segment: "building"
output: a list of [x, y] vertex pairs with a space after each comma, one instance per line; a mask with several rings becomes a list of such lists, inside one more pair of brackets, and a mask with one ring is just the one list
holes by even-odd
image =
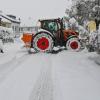
[[20, 29], [20, 33], [29, 32], [37, 32], [39, 28], [40, 27], [34, 26], [21, 26]]
[[20, 19], [17, 19], [16, 16], [12, 15], [8, 15], [4, 14], [1, 10], [0, 13], [0, 26], [3, 26], [8, 28], [12, 28], [14, 35], [16, 36], [20, 34]]
[[6, 19], [1, 16], [0, 17], [0, 26], [7, 27], [7, 28], [11, 28], [11, 21], [10, 21]]

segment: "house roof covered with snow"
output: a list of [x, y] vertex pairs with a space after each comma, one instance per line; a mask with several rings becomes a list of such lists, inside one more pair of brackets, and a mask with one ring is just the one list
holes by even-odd
[[1, 16], [0, 17], [2, 20], [1, 21], [9, 23], [11, 23], [11, 21]]
[[0, 18], [4, 20], [4, 18], [7, 22], [7, 20], [15, 23], [20, 23], [20, 20], [16, 19], [14, 19], [8, 16], [1, 11], [0, 12]]

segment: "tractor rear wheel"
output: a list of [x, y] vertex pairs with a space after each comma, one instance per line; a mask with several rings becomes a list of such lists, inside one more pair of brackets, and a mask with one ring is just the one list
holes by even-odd
[[75, 51], [79, 51], [81, 47], [80, 43], [77, 37], [72, 37], [71, 39], [70, 37], [66, 43], [66, 48], [69, 50]]
[[34, 48], [36, 52], [51, 52], [53, 50], [54, 42], [52, 36], [46, 32], [39, 32], [41, 33], [37, 33], [34, 37], [32, 43], [33, 41], [33, 48]]

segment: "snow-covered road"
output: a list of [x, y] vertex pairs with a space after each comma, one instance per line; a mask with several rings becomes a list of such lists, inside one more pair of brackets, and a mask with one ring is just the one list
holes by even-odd
[[4, 54], [0, 54], [0, 100], [100, 100], [100, 66], [96, 64], [94, 60], [97, 56], [97, 54], [95, 53], [89, 53], [85, 50], [80, 52], [77, 52], [63, 51], [57, 54], [45, 54], [41, 53], [35, 54], [28, 54], [22, 50], [18, 42], [17, 44], [7, 45], [6, 44], [7, 49], [5, 53]]
[[[55, 78], [55, 85], [56, 89], [54, 89], [60, 91], [58, 95], [56, 91], [55, 97], [57, 97], [53, 100], [67, 100], [65, 99], [72, 100], [99, 100], [100, 98], [100, 70], [100, 66], [96, 65], [94, 61], [95, 56], [87, 53], [82, 52], [78, 53], [74, 53], [68, 52], [70, 53], [66, 52], [68, 53], [64, 53], [57, 55], [58, 56], [56, 57], [60, 59], [54, 59], [56, 60], [54, 61], [59, 63], [55, 64], [57, 63], [54, 63], [53, 67], [55, 69], [53, 70]], [[65, 59], [62, 59], [63, 58]]]

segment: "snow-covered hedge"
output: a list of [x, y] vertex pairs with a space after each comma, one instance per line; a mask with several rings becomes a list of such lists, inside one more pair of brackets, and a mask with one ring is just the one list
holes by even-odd
[[14, 37], [13, 31], [12, 28], [8, 28], [0, 26], [0, 40], [1, 38], [3, 42], [12, 42]]

